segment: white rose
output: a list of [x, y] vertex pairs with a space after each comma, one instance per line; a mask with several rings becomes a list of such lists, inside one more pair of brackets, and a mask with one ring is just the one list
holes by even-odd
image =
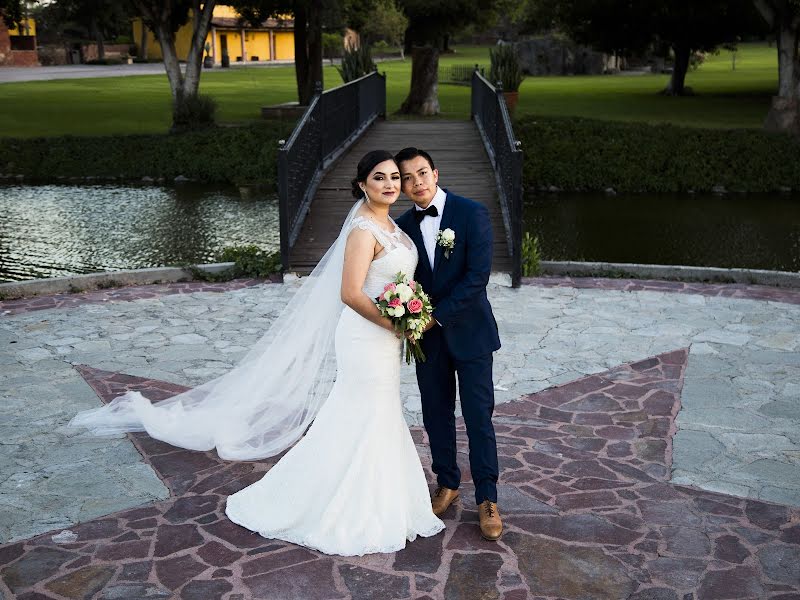
[[388, 309], [393, 311], [392, 316], [397, 317], [402, 317], [405, 313], [405, 309], [402, 305], [392, 308]]
[[448, 228], [444, 230], [443, 230], [441, 235], [442, 239], [446, 242], [450, 242], [454, 241], [455, 237], [455, 233], [452, 229]]
[[409, 285], [402, 283], [397, 285], [396, 292], [398, 298], [404, 303], [409, 301], [414, 295], [413, 291]]

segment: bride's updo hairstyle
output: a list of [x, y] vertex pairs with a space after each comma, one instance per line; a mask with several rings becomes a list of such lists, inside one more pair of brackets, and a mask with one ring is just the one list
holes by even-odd
[[383, 150], [375, 150], [369, 152], [362, 157], [357, 166], [357, 176], [351, 182], [353, 197], [357, 199], [364, 197], [364, 193], [359, 186], [359, 183], [365, 182], [376, 165], [388, 160], [394, 161], [394, 157], [390, 152]]

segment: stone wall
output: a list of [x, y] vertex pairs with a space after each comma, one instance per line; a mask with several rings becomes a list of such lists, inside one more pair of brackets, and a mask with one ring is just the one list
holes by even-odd
[[577, 45], [569, 41], [549, 36], [530, 40], [520, 41], [515, 44], [522, 68], [527, 75], [550, 75], [597, 74], [605, 73], [613, 68], [613, 57], [593, 50], [588, 47]]
[[10, 38], [8, 30], [2, 18], [0, 18], [0, 65], [4, 65], [10, 54]]
[[62, 65], [71, 64], [69, 53], [68, 49], [64, 46], [59, 44], [44, 44], [38, 46], [39, 59], [41, 64], [46, 66], [53, 65]]
[[[112, 59], [127, 58], [130, 53], [130, 44], [104, 44], [105, 58], [108, 59]], [[99, 59], [98, 47], [96, 43], [91, 43], [89, 44], [82, 44], [80, 49], [83, 62], [86, 62]]]

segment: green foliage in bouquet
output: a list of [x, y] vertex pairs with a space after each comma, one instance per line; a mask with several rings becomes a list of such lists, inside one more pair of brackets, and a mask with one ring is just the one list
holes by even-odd
[[393, 282], [386, 284], [382, 293], [375, 299], [375, 303], [382, 316], [389, 318], [392, 322], [395, 331], [403, 334], [406, 364], [410, 364], [412, 358], [419, 362], [426, 360], [419, 343], [426, 327], [432, 320], [433, 307], [428, 296], [417, 282], [410, 280], [403, 272], [398, 272]]

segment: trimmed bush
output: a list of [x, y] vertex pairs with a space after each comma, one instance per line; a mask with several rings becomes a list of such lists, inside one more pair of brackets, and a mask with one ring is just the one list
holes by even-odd
[[800, 190], [800, 139], [756, 130], [726, 130], [686, 128], [670, 125], [654, 125], [573, 118], [530, 117], [518, 119], [513, 127], [524, 152], [524, 180], [528, 190], [545, 189], [552, 186], [568, 191], [596, 191], [611, 188], [619, 192], [661, 192], [712, 191], [721, 187], [728, 191], [765, 192], [787, 189]]
[[26, 180], [48, 182], [74, 177], [118, 178], [124, 180], [139, 180], [145, 176], [170, 180], [180, 175], [194, 180], [212, 183], [235, 184], [257, 183], [269, 188], [276, 187], [277, 169], [277, 141], [288, 137], [293, 127], [293, 122], [272, 121], [244, 127], [215, 127], [173, 135], [140, 135], [105, 137], [61, 137], [20, 139], [6, 138], [0, 146], [0, 172], [9, 175], [24, 175]]

